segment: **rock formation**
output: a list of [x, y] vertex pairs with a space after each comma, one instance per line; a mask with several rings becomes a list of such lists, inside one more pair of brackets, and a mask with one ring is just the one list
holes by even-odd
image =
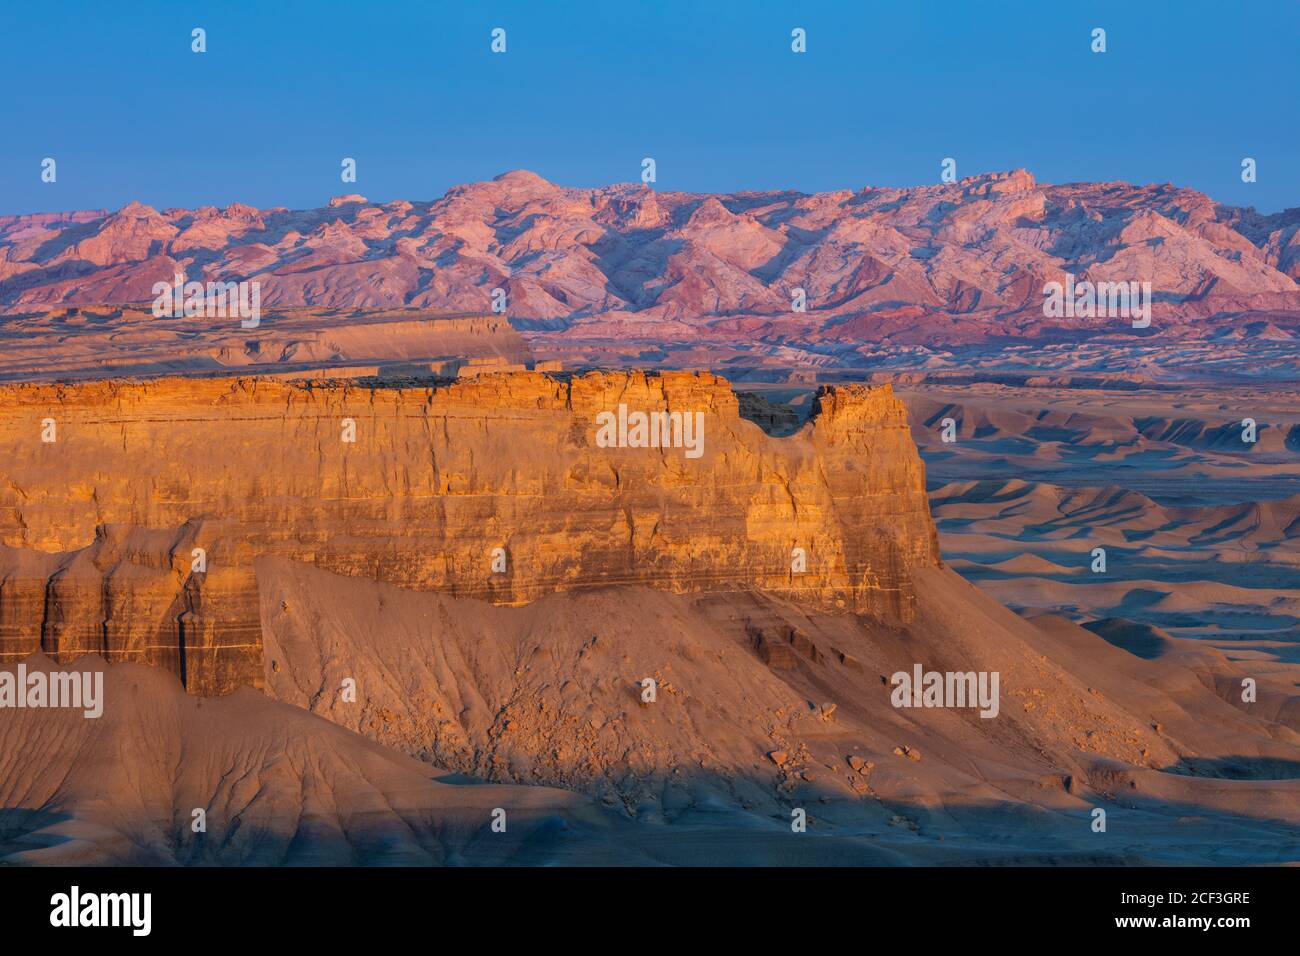
[[[41, 650], [60, 662], [94, 651], [113, 661], [147, 662], [177, 672], [191, 692], [208, 695], [263, 682], [263, 648], [258, 586], [259, 558], [288, 558], [345, 576], [517, 605], [553, 592], [630, 583], [679, 593], [753, 588], [901, 624], [914, 614], [913, 569], [938, 564], [937, 541], [926, 503], [924, 477], [902, 406], [889, 387], [829, 386], [819, 393], [809, 420], [796, 434], [774, 438], [743, 417], [728, 382], [708, 373], [591, 373], [568, 380], [525, 372], [483, 376], [444, 387], [374, 388], [246, 379], [167, 379], [151, 382], [5, 386], [0, 407], [0, 446], [6, 466], [0, 490], [0, 648], [7, 662]], [[683, 447], [601, 447], [597, 417], [620, 409], [703, 417], [703, 443], [698, 458]]]

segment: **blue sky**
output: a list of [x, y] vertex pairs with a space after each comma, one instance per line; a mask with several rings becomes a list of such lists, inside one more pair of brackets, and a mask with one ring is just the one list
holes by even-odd
[[[658, 188], [709, 191], [788, 187], [805, 191], [936, 182], [944, 156], [957, 159], [959, 176], [1024, 166], [1045, 182], [1119, 179], [1193, 186], [1223, 202], [1271, 211], [1300, 204], [1300, 3], [1289, 0], [1243, 2], [1048, 0], [890, 0], [533, 2], [266, 0], [253, 2], [9, 3], [0, 4], [0, 51], [9, 81], [0, 105], [0, 214], [120, 206], [135, 198], [160, 207], [245, 202], [259, 206], [314, 207], [343, 192], [378, 198], [435, 199], [450, 186], [525, 167], [561, 184], [584, 186], [638, 180], [643, 156], [657, 159]], [[356, 186], [340, 183], [339, 163], [347, 155], [359, 162]], [[1242, 184], [1239, 164], [1247, 155], [1258, 160], [1258, 182]], [[58, 160], [58, 182], [40, 182], [40, 162], [47, 155]], [[190, 30], [207, 29], [208, 53], [190, 52]], [[790, 30], [807, 29], [808, 53], [790, 52]], [[490, 30], [507, 29], [507, 53], [490, 53]], [[1106, 28], [1108, 52], [1090, 52], [1090, 31]]]

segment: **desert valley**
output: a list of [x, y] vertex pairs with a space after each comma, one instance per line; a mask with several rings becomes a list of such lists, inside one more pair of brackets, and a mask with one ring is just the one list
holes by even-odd
[[[104, 672], [102, 717], [40, 706], [0, 709], [0, 862], [31, 864], [1280, 864], [1300, 859], [1300, 210], [1262, 216], [1171, 185], [1045, 184], [1018, 170], [918, 188], [697, 195], [625, 185], [573, 190], [518, 170], [423, 203], [340, 196], [321, 209], [121, 209], [0, 218], [0, 670]], [[1066, 279], [1151, 283], [1149, 326], [1108, 314], [1048, 316], [1043, 288]], [[903, 694], [896, 676], [914, 673], [996, 675], [997, 708]], [[256, 283], [258, 316], [213, 307], [208, 283]]]

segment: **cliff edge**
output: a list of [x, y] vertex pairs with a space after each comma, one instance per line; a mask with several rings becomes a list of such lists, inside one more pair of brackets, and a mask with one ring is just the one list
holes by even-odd
[[286, 558], [346, 576], [518, 606], [557, 591], [632, 584], [679, 593], [753, 589], [903, 624], [915, 614], [912, 570], [939, 562], [937, 539], [926, 501], [923, 467], [909, 433], [904, 407], [888, 387], [839, 386], [822, 389], [809, 420], [796, 434], [776, 439], [743, 417], [728, 382], [710, 373], [593, 372], [567, 380], [529, 372], [487, 376], [442, 387], [386, 388], [244, 379], [173, 379], [0, 387], [0, 659], [13, 662], [39, 650], [62, 663], [87, 653], [170, 668], [193, 694], [221, 694], [241, 685], [262, 686], [264, 669], [257, 568], [260, 557]]

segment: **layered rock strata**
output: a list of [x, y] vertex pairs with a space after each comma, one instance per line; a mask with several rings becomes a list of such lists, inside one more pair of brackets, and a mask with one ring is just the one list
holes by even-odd
[[[344, 575], [515, 605], [571, 589], [636, 584], [677, 592], [758, 589], [822, 606], [904, 623], [914, 612], [912, 569], [938, 564], [937, 540], [926, 502], [924, 475], [901, 403], [887, 386], [823, 388], [809, 421], [793, 435], [776, 439], [743, 417], [729, 383], [708, 373], [591, 373], [567, 380], [528, 372], [490, 375], [438, 388], [325, 387], [255, 379], [191, 379], [4, 387], [0, 411], [0, 658], [11, 661], [39, 650], [62, 662], [90, 652], [176, 671], [192, 693], [211, 695], [264, 681], [256, 559], [284, 557]], [[661, 413], [703, 423], [699, 448], [684, 447], [670, 426], [667, 447], [638, 447], [637, 413]], [[621, 417], [632, 425], [601, 433], [602, 422]]]

